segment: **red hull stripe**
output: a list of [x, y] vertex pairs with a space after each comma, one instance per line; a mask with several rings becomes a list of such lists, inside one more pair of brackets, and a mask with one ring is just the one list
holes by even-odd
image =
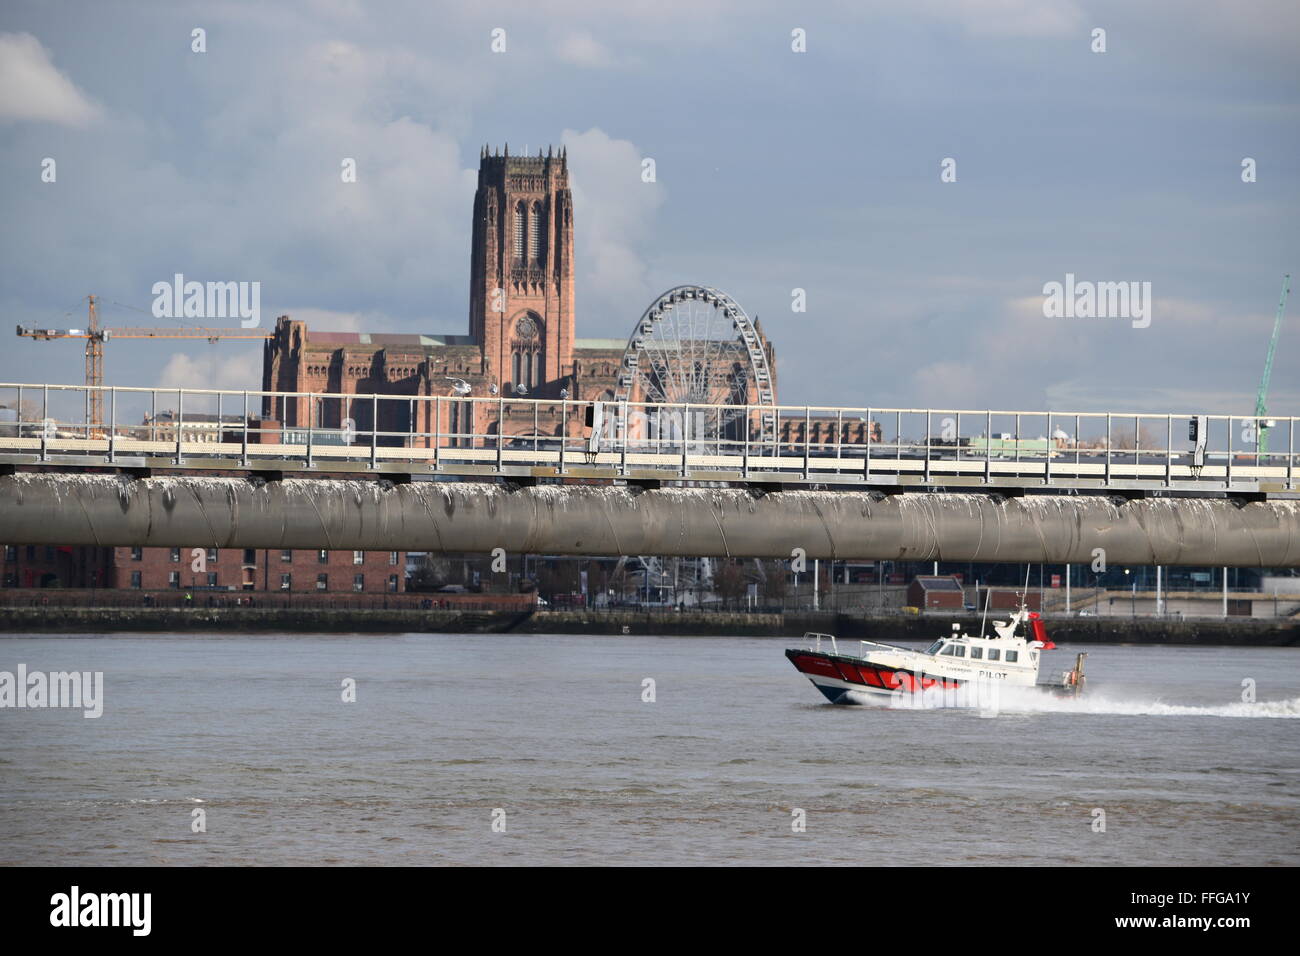
[[925, 675], [918, 678], [912, 671], [897, 670], [836, 659], [822, 653], [789, 651], [787, 655], [798, 670], [806, 674], [833, 678], [851, 683], [896, 690], [900, 688], [910, 692], [937, 686], [946, 689], [958, 689], [964, 683], [958, 679], [935, 678]]
[[861, 676], [863, 683], [869, 686], [882, 687], [883, 685], [878, 672], [873, 668], [859, 665], [858, 670]]

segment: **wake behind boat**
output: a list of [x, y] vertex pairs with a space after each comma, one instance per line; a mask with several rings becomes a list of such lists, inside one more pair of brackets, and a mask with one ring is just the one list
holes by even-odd
[[923, 651], [870, 641], [861, 641], [858, 655], [840, 651], [835, 636], [810, 632], [804, 635], [806, 646], [785, 650], [790, 661], [831, 703], [846, 704], [893, 701], [905, 696], [941, 691], [957, 697], [959, 692], [1008, 686], [1039, 688], [1058, 695], [1078, 696], [1084, 688], [1084, 653], [1077, 656], [1075, 667], [1054, 677], [1039, 679], [1040, 653], [1054, 648], [1039, 613], [1029, 611], [1023, 602], [1009, 621], [994, 621], [991, 635], [970, 636], [954, 623], [952, 635], [940, 638]]

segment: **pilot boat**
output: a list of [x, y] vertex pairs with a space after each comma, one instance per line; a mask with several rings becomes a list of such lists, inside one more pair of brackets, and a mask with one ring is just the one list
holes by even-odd
[[1039, 688], [1058, 695], [1077, 696], [1084, 689], [1084, 654], [1078, 654], [1074, 668], [1051, 677], [1039, 678], [1040, 654], [1057, 646], [1048, 638], [1041, 616], [1021, 604], [1008, 621], [993, 621], [991, 634], [968, 635], [955, 623], [951, 634], [941, 637], [924, 651], [871, 641], [858, 641], [858, 654], [840, 650], [835, 636], [811, 632], [804, 634], [804, 646], [786, 649], [786, 657], [831, 703], [852, 704], [895, 701], [911, 695], [920, 700], [943, 691], [957, 701], [969, 705], [1002, 687]]

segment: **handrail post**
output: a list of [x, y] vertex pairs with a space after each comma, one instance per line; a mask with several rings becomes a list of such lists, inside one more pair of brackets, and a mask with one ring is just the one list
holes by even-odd
[[408, 399], [408, 428], [407, 439], [405, 446], [407, 450], [407, 454], [406, 458], [408, 466], [414, 464], [414, 458], [413, 451], [415, 447], [416, 425], [416, 404], [414, 396]]
[[690, 418], [689, 405], [683, 402], [682, 453], [681, 474], [684, 479], [689, 475], [689, 465], [688, 460], [690, 428]]
[[932, 410], [927, 408], [926, 413], [925, 440], [924, 482], [927, 486], [930, 482], [931, 468], [932, 434]]
[[568, 437], [567, 432], [567, 412], [569, 401], [568, 399], [561, 399], [561, 414], [560, 443], [558, 463], [558, 474], [563, 475], [565, 472], [565, 455]]
[[1294, 490], [1295, 486], [1294, 470], [1295, 462], [1295, 443], [1296, 417], [1291, 417], [1288, 421], [1288, 452], [1287, 475], [1287, 486], [1289, 490]]
[[442, 400], [441, 396], [433, 396], [433, 420], [432, 436], [433, 446], [433, 468], [436, 473], [441, 468], [440, 449], [442, 439], [441, 428], [441, 410]]
[[864, 464], [864, 479], [869, 482], [871, 475], [871, 447], [873, 443], [872, 420], [872, 411], [869, 406], [867, 409], [864, 438], [865, 447]]
[[116, 403], [117, 391], [116, 387], [110, 387], [110, 419], [108, 439], [108, 460], [111, 464], [116, 461], [115, 455], [116, 423]]
[[1227, 460], [1225, 478], [1225, 489], [1230, 490], [1232, 485], [1232, 477], [1234, 456], [1233, 449], [1233, 440], [1232, 436], [1233, 428], [1233, 420], [1231, 416], [1226, 416], [1227, 436]]
[[1051, 461], [1054, 445], [1054, 441], [1052, 425], [1053, 416], [1050, 410], [1047, 414], [1047, 427], [1046, 431], [1047, 445], [1045, 450], [1044, 469], [1044, 484], [1049, 487], [1051, 483]]
[[991, 484], [991, 433], [991, 409], [986, 411], [986, 426], [985, 471], [985, 484]]
[[248, 442], [249, 400], [248, 390], [243, 390], [242, 438], [241, 445], [241, 463], [245, 468], [249, 465]]
[[177, 388], [178, 395], [177, 410], [175, 425], [176, 431], [176, 455], [174, 463], [178, 465], [182, 464], [183, 460], [183, 389]]
[[1080, 447], [1081, 437], [1080, 427], [1081, 423], [1081, 416], [1076, 413], [1075, 418], [1074, 445], [1075, 443], [1075, 463], [1074, 476], [1076, 480], [1080, 477], [1081, 451]]
[[372, 417], [370, 461], [369, 467], [373, 470], [377, 468], [377, 454], [378, 416], [378, 393], [372, 393]]
[[805, 482], [809, 480], [810, 474], [810, 450], [811, 438], [810, 407], [805, 405], [804, 455], [804, 460], [803, 477]]
[[[742, 474], [745, 479], [749, 479], [750, 469], [749, 463], [750, 447], [750, 438], [751, 424], [753, 412], [753, 406], [747, 404], [745, 412], [743, 435], [742, 460]], [[761, 429], [761, 409], [760, 411], [760, 431]]]
[[497, 442], [497, 473], [500, 474], [503, 468], [504, 420], [504, 395], [499, 393], [498, 399]]
[[306, 467], [310, 469], [314, 467], [313, 462], [313, 423], [315, 407], [315, 398], [314, 393], [308, 393], [307, 412], [306, 461]]
[[1165, 415], [1165, 489], [1174, 484], [1174, 415]]
[[1112, 438], [1112, 415], [1107, 412], [1106, 419], [1106, 454], [1104, 474], [1104, 485], [1109, 486], [1111, 482], [1111, 460]]
[[621, 436], [621, 451], [620, 474], [625, 477], [628, 469], [627, 458], [628, 432], [628, 399], [624, 398], [623, 403], [621, 423], [616, 424], [615, 432], [616, 436]]
[[[834, 471], [836, 475], [840, 474], [842, 467], [843, 422], [843, 408], [837, 410], [836, 424], [835, 461], [835, 466]], [[832, 579], [833, 577], [833, 567], [832, 569]]]
[[963, 441], [961, 423], [961, 411], [955, 412], [954, 433], [954, 454], [953, 458], [955, 475], [959, 476], [963, 475], [963, 471], [960, 465], [962, 458]]

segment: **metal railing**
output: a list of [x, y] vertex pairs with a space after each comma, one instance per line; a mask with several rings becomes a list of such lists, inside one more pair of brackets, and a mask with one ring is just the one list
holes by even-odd
[[[762, 405], [744, 406], [458, 396], [421, 396], [0, 383], [0, 464], [347, 472], [367, 471], [472, 476], [896, 485], [944, 488], [1013, 487], [1136, 489], [1278, 493], [1300, 491], [1296, 417], [1257, 421], [1253, 416]], [[106, 422], [90, 421], [93, 392], [101, 393]]]

